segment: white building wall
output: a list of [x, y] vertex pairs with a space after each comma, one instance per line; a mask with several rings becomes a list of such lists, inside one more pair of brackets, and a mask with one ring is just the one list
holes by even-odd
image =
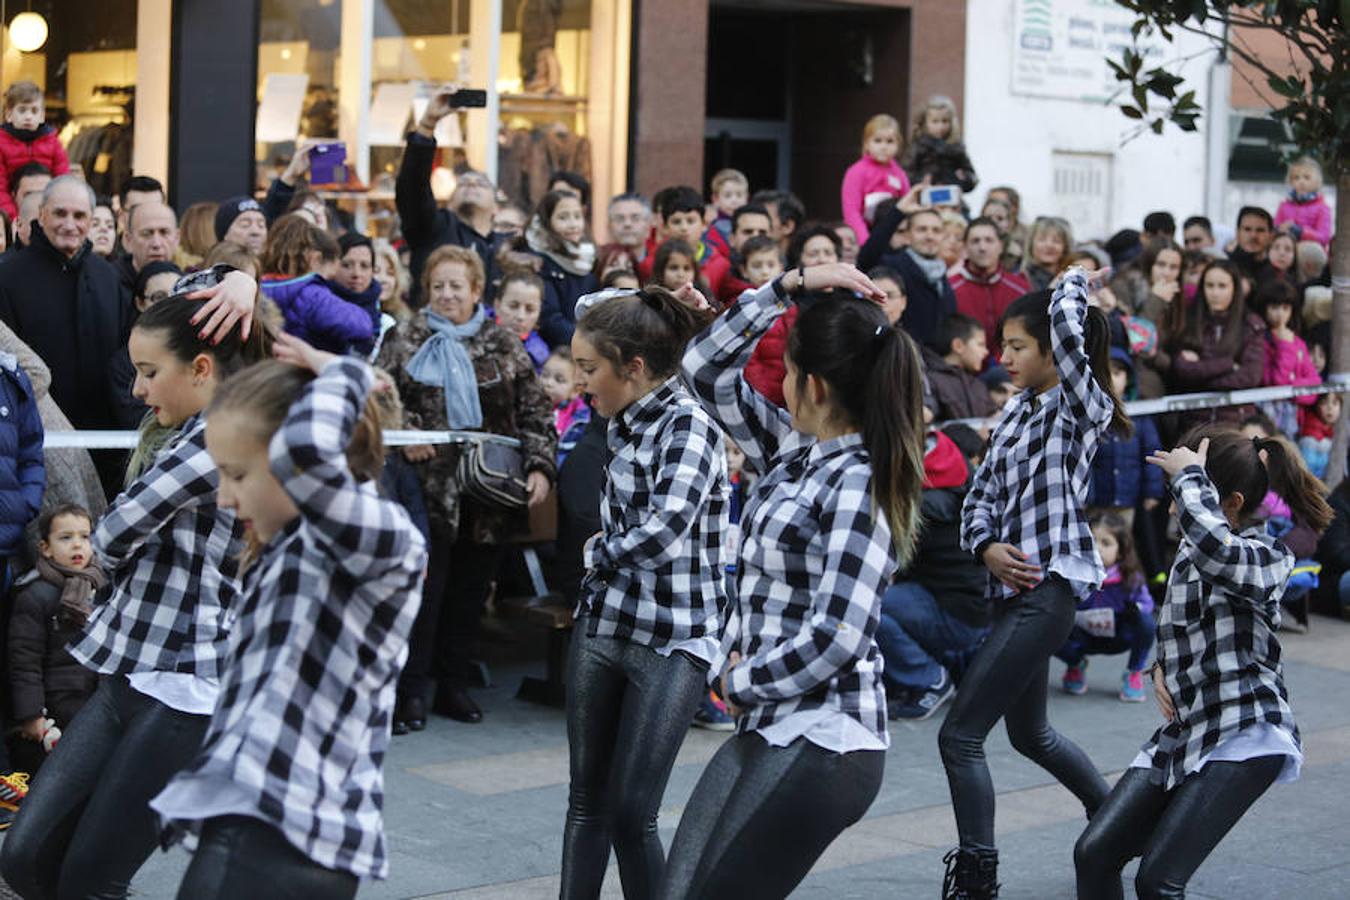
[[[1119, 228], [1139, 228], [1146, 213], [1156, 210], [1169, 210], [1180, 222], [1189, 215], [1203, 212], [1206, 156], [1203, 115], [1200, 132], [1184, 134], [1170, 126], [1162, 137], [1146, 132], [1126, 142], [1132, 124], [1114, 104], [1013, 94], [1013, 56], [1018, 5], [1048, 7], [1046, 0], [967, 0], [965, 108], [961, 111], [967, 147], [980, 180], [973, 196], [973, 212], [977, 212], [989, 187], [1009, 183], [1021, 192], [1023, 222], [1040, 215], [1062, 215], [1075, 225], [1075, 240], [1104, 238]], [[1174, 70], [1184, 75], [1203, 107], [1209, 53]], [[1181, 58], [1203, 49], [1204, 42], [1180, 34], [1168, 57]], [[1052, 0], [1058, 10], [1110, 6], [1109, 0]]]

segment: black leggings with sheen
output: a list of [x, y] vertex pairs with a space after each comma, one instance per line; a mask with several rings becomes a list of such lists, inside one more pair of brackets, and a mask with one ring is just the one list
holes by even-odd
[[949, 782], [961, 847], [970, 850], [995, 850], [994, 816], [995, 794], [984, 752], [985, 739], [999, 719], [1003, 717], [1012, 747], [1045, 769], [1072, 792], [1091, 815], [1108, 794], [1108, 785], [1082, 750], [1051, 728], [1046, 715], [1049, 660], [1073, 630], [1076, 600], [1066, 581], [1053, 574], [1032, 590], [996, 604], [993, 628], [964, 676], [959, 692], [939, 733], [939, 746]]
[[793, 891], [832, 842], [847, 827], [860, 820], [878, 794], [884, 770], [886, 751], [830, 752], [800, 737], [784, 748], [772, 746], [755, 732], [736, 734], [722, 746], [706, 768], [684, 812], [673, 843], [660, 900], [784, 898]]
[[568, 689], [568, 734], [570, 762], [569, 804], [564, 831], [561, 900], [588, 900], [599, 896], [612, 846], [617, 856], [624, 895], [631, 900], [653, 897], [665, 866], [665, 854], [657, 829], [657, 814], [674, 762], [707, 685], [707, 665], [679, 651], [666, 658], [650, 648], [621, 639], [586, 636], [587, 620], [577, 621], [570, 650]]
[[1124, 773], [1077, 842], [1074, 854], [1079, 900], [1124, 900], [1121, 871], [1133, 857], [1143, 857], [1134, 882], [1139, 900], [1179, 900], [1185, 896], [1186, 883], [1231, 828], [1276, 779], [1285, 763], [1285, 756], [1263, 756], [1239, 762], [1210, 762], [1169, 791], [1149, 782], [1150, 769], [1130, 768]]
[[178, 900], [338, 900], [355, 898], [359, 880], [352, 874], [328, 869], [310, 860], [271, 825], [256, 818], [241, 816], [223, 816], [205, 821], [197, 847], [177, 894]]

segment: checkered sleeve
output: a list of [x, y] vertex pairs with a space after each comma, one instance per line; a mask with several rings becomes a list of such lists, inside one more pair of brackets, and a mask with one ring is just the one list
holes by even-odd
[[780, 444], [792, 431], [790, 416], [750, 386], [744, 376], [744, 370], [758, 342], [787, 308], [781, 287], [775, 280], [755, 290], [744, 292], [737, 302], [688, 345], [683, 361], [683, 380], [709, 413], [735, 441], [745, 454], [747, 467], [760, 474], [768, 472], [771, 462], [778, 453]]
[[633, 528], [604, 535], [593, 547], [594, 568], [599, 572], [610, 572], [620, 569], [656, 569], [687, 556], [689, 536], [719, 481], [710, 475], [718, 471], [718, 454], [726, 454], [715, 426], [695, 405], [689, 403], [684, 411], [666, 425], [667, 432], [658, 468], [641, 524]]
[[1222, 511], [1219, 494], [1202, 467], [1194, 464], [1179, 472], [1172, 482], [1181, 531], [1195, 549], [1192, 562], [1204, 580], [1221, 588], [1228, 596], [1223, 602], [1236, 598], [1245, 600], [1272, 621], [1277, 613], [1284, 585], [1294, 566], [1294, 557], [1279, 545], [1250, 540], [1234, 533]]
[[[975, 553], [981, 546], [997, 540], [998, 534], [996, 526], [998, 511], [997, 499], [1000, 494], [997, 475], [992, 461], [992, 454], [988, 452], [975, 474], [963, 504], [960, 532], [961, 547], [967, 552]], [[991, 438], [990, 446], [994, 447], [995, 443]]]
[[1081, 423], [1104, 427], [1110, 423], [1114, 410], [1114, 403], [1094, 377], [1086, 349], [1085, 330], [1088, 312], [1087, 293], [1087, 273], [1080, 267], [1073, 267], [1067, 271], [1051, 298], [1051, 339], [1053, 356], [1064, 394], [1076, 419]]
[[813, 594], [812, 610], [796, 634], [735, 666], [728, 677], [728, 698], [743, 707], [805, 695], [843, 674], [869, 654], [878, 620], [881, 592], [895, 567], [891, 533], [884, 517], [874, 517], [870, 471], [862, 467], [843, 472], [833, 495], [820, 497], [820, 536], [825, 569]]
[[270, 453], [271, 469], [295, 503], [318, 542], [335, 563], [350, 574], [364, 578], [378, 577], [385, 571], [402, 566], [410, 547], [408, 528], [402, 527], [395, 506], [382, 500], [375, 491], [361, 490], [347, 463], [345, 451], [360, 416], [373, 381], [373, 371], [356, 357], [341, 357], [330, 362], [293, 405], [283, 425], [272, 438]]
[[199, 428], [159, 457], [132, 486], [117, 498], [99, 522], [93, 537], [93, 546], [106, 567], [115, 568], [129, 558], [136, 550], [179, 512], [214, 503], [218, 479], [216, 467], [205, 449], [205, 431]]

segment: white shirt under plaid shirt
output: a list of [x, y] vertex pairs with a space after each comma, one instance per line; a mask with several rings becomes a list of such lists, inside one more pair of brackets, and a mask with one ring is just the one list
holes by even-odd
[[602, 531], [592, 548], [591, 571], [582, 587], [575, 615], [585, 616], [588, 635], [626, 639], [666, 653], [681, 648], [711, 665], [717, 662], [722, 613], [727, 604], [726, 559], [722, 542], [729, 526], [729, 493], [725, 448], [720, 429], [673, 377], [628, 407], [609, 422], [607, 438], [611, 453], [601, 506]]
[[72, 656], [88, 668], [103, 675], [155, 671], [188, 673], [207, 678], [219, 677], [225, 648], [225, 611], [239, 594], [238, 559], [243, 549], [243, 533], [233, 512], [216, 507], [217, 470], [205, 447], [205, 420], [198, 415], [184, 423], [178, 436], [160, 452], [153, 464], [116, 500], [96, 526], [92, 546], [112, 576], [110, 586], [97, 597], [83, 635], [69, 647]]
[[[1060, 384], [1037, 395], [1023, 390], [992, 434], [987, 452], [964, 502], [961, 541], [964, 549], [978, 555], [989, 543], [1007, 543], [1019, 548], [1044, 575], [1059, 574], [1081, 600], [1098, 588], [1105, 574], [1083, 511], [1094, 456], [1101, 436], [1111, 424], [1114, 408], [1112, 399], [1094, 379], [1084, 341], [1087, 311], [1086, 272], [1076, 267], [1068, 271], [1051, 299], [1051, 349]], [[1017, 593], [990, 575], [990, 593], [996, 599]]]
[[747, 468], [759, 473], [743, 511], [734, 608], [726, 641], [744, 657], [728, 678], [727, 699], [745, 711], [736, 724], [739, 732], [762, 730], [795, 714], [830, 709], [851, 718], [889, 746], [881, 655], [874, 639], [882, 594], [898, 568], [887, 518], [873, 514], [870, 459], [858, 433], [819, 443], [792, 428], [789, 415], [749, 386], [742, 373], [759, 339], [787, 308], [778, 281], [743, 294], [734, 306], [689, 346], [684, 359], [684, 377], [705, 406], [745, 453]]
[[382, 819], [383, 787], [382, 766], [389, 742], [396, 681], [406, 659], [408, 639], [420, 601], [418, 586], [427, 560], [424, 541], [400, 505], [381, 497], [373, 484], [357, 485], [343, 454], [374, 379], [370, 368], [347, 356], [330, 362], [293, 408], [270, 444], [271, 468], [301, 513], [269, 542], [249, 573], [231, 632], [229, 664], [221, 683], [220, 697], [199, 757], [170, 783], [153, 804], [165, 822], [169, 840], [185, 831], [196, 832], [205, 818], [231, 814], [250, 815], [274, 825], [298, 849], [317, 864], [361, 876], [385, 877], [388, 869]]
[[1174, 719], [1160, 728], [1142, 749], [1153, 757], [1152, 781], [1168, 788], [1199, 769], [1202, 759], [1227, 739], [1256, 723], [1267, 723], [1288, 731], [1298, 744], [1298, 732], [1282, 677], [1281, 647], [1274, 633], [1279, 624], [1280, 602], [1296, 559], [1258, 524], [1235, 534], [1221, 509], [1219, 494], [1203, 469], [1195, 464], [1176, 474], [1171, 485], [1183, 538], [1170, 573], [1166, 596], [1158, 613], [1156, 657], [1176, 711]]

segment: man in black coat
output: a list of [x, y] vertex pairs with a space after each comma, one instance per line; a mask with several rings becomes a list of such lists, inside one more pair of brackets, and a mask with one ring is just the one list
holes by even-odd
[[446, 207], [438, 207], [431, 188], [430, 181], [436, 150], [435, 127], [440, 120], [455, 111], [448, 101], [449, 94], [440, 94], [433, 98], [414, 132], [409, 134], [403, 160], [396, 181], [395, 192], [402, 233], [411, 251], [410, 267], [412, 279], [409, 295], [416, 307], [420, 295], [422, 270], [428, 256], [437, 247], [449, 244], [474, 249], [482, 259], [490, 282], [498, 240], [491, 229], [496, 209], [495, 188], [485, 175], [469, 170], [458, 175], [455, 191]]
[[[947, 278], [947, 268], [939, 253], [943, 236], [943, 222], [936, 210], [917, 206], [917, 187], [891, 209], [880, 213], [867, 241], [859, 251], [857, 267], [865, 272], [879, 265], [891, 268], [901, 276], [908, 302], [899, 322], [907, 333], [921, 344], [932, 346], [942, 352], [936, 345], [939, 330], [946, 319], [957, 311], [956, 297]], [[891, 247], [892, 236], [907, 218], [909, 223], [909, 245], [898, 249]]]

